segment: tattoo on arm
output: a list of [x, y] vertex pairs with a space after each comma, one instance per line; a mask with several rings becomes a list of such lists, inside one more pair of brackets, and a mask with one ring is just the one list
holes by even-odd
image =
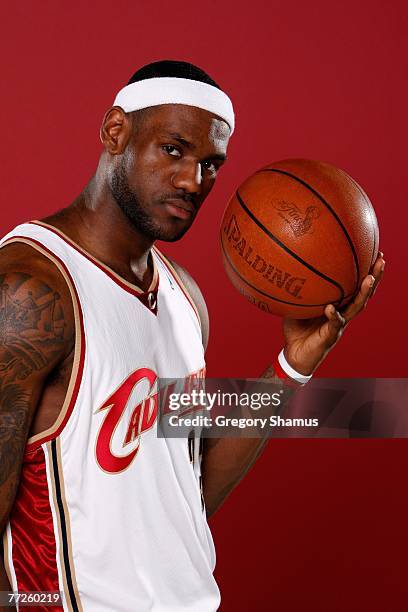
[[15, 470], [17, 463], [17, 459], [24, 447], [27, 428], [29, 400], [29, 396], [16, 385], [10, 383], [0, 392], [0, 486], [4, 484]]
[[26, 379], [33, 371], [44, 369], [59, 351], [64, 341], [64, 318], [62, 308], [59, 303], [60, 295], [52, 290], [44, 283], [22, 273], [13, 275], [0, 275], [0, 375], [2, 379], [1, 385], [7, 382]]
[[41, 382], [62, 356], [65, 345], [66, 326], [59, 293], [53, 290], [45, 283], [27, 274], [19, 273], [0, 274], [0, 501], [0, 526], [6, 519], [16, 492], [24, 449]]

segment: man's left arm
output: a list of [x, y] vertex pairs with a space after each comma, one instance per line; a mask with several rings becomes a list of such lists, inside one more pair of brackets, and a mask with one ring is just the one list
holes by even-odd
[[[374, 294], [383, 274], [385, 262], [380, 251], [371, 274], [364, 278], [357, 296], [344, 310], [338, 312], [333, 305], [327, 305], [322, 317], [308, 320], [284, 319], [283, 323], [285, 340], [284, 356], [287, 362], [295, 371], [304, 376], [311, 376], [339, 340], [348, 324], [367, 306], [369, 300]], [[231, 491], [245, 475], [259, 457], [268, 442], [268, 438], [227, 438], [204, 438], [202, 463], [201, 467], [203, 483], [203, 492], [207, 513], [210, 517], [219, 507]], [[208, 314], [204, 299], [196, 283], [186, 271], [173, 261], [172, 263], [195, 302], [202, 324], [204, 350], [208, 342]], [[282, 386], [282, 380], [276, 374], [271, 365], [260, 378]], [[293, 391], [293, 387], [286, 395], [287, 400]]]

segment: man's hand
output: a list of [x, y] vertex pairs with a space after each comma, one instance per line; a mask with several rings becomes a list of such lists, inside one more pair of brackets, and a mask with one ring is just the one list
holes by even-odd
[[284, 354], [289, 364], [300, 374], [308, 375], [312, 374], [340, 338], [345, 328], [351, 320], [365, 308], [369, 300], [374, 294], [383, 274], [385, 263], [383, 253], [380, 251], [370, 274], [363, 279], [359, 292], [354, 300], [340, 312], [332, 305], [327, 305], [322, 317], [313, 319], [301, 320], [286, 318], [284, 322], [284, 332], [286, 343]]
[[[340, 338], [345, 327], [357, 314], [363, 310], [375, 291], [382, 277], [385, 262], [381, 251], [370, 273], [363, 281], [355, 299], [339, 313], [332, 304], [327, 306], [322, 318], [305, 320], [284, 319], [284, 330], [286, 341], [285, 356], [290, 365], [299, 373], [309, 375], [313, 372]], [[202, 467], [203, 487], [207, 516], [212, 515], [255, 462], [267, 444], [268, 436], [257, 438], [210, 438], [204, 440]], [[277, 377], [271, 366], [261, 377], [277, 384], [282, 385], [281, 379]], [[286, 402], [295, 391], [291, 386], [287, 391], [284, 401]]]

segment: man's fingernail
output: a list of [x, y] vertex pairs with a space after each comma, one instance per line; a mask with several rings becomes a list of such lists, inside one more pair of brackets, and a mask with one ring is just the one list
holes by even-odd
[[381, 271], [383, 271], [385, 267], [385, 263], [386, 263], [384, 259], [381, 269]]
[[374, 285], [375, 279], [371, 274], [370, 276], [370, 287], [372, 287]]

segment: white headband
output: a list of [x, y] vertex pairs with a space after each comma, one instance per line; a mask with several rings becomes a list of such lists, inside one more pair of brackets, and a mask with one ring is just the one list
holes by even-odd
[[113, 106], [119, 106], [126, 112], [130, 112], [153, 106], [165, 104], [183, 104], [200, 108], [217, 115], [227, 122], [233, 134], [235, 124], [233, 107], [230, 98], [221, 90], [211, 85], [196, 80], [174, 77], [155, 77], [132, 83], [121, 89], [116, 96]]

